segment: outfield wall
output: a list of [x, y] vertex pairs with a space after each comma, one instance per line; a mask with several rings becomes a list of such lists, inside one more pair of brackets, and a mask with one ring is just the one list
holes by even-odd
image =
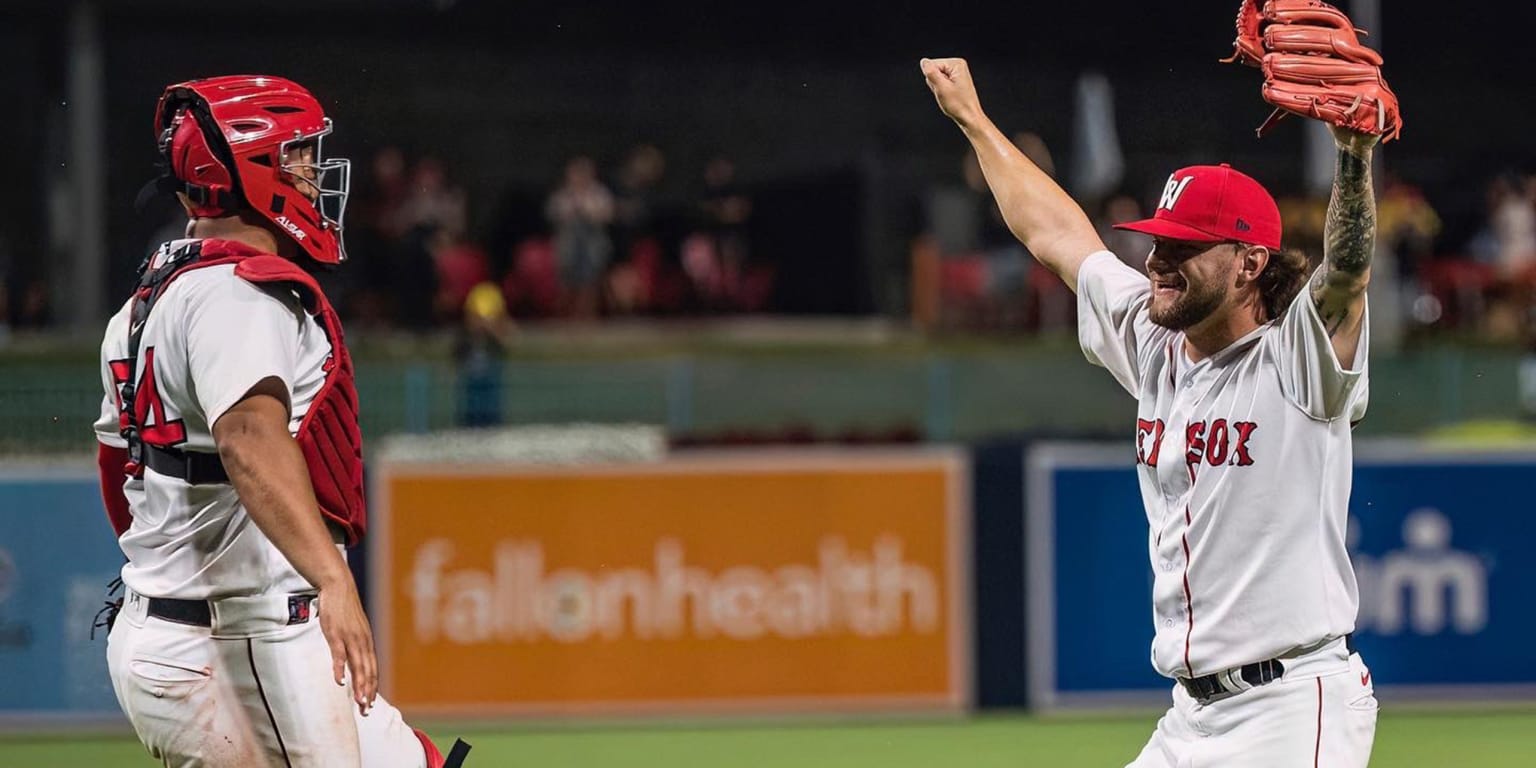
[[[679, 454], [661, 462], [584, 467], [372, 465], [374, 525], [365, 579], [389, 695], [411, 714], [500, 717], [938, 712], [1030, 705], [1040, 708], [1162, 704], [1169, 684], [1150, 672], [1146, 532], [1127, 444], [1006, 439], [959, 449], [755, 449]], [[1524, 605], [1536, 587], [1529, 491], [1536, 483], [1536, 453], [1449, 452], [1362, 440], [1357, 455], [1350, 544], [1363, 589], [1359, 641], [1385, 702], [1536, 697], [1536, 655], [1529, 650], [1534, 623]], [[89, 627], [121, 559], [102, 513], [92, 466], [8, 463], [0, 472], [0, 726], [15, 728], [122, 722], [105, 673], [105, 641]]]
[[116, 722], [122, 719], [108, 679], [103, 630], [91, 637], [93, 620], [104, 602], [108, 582], [115, 577], [124, 561], [103, 511], [94, 467], [83, 464], [25, 464], [11, 461], [0, 467], [0, 724]]
[[815, 450], [685, 453], [662, 461], [602, 466], [392, 465], [376, 468], [371, 560], [384, 689], [406, 710], [441, 715], [531, 715], [962, 711], [970, 704], [969, 498], [965, 456], [955, 449]]
[[[1383, 701], [1536, 698], [1536, 657], [1531, 641], [1536, 625], [1528, 606], [1536, 580], [1530, 493], [1536, 486], [1536, 453], [1451, 452], [1410, 445], [1364, 441], [1357, 450], [1347, 543], [1361, 589], [1356, 641]], [[1147, 559], [1147, 527], [1128, 444], [1041, 443], [1026, 451], [1026, 526], [1023, 543], [1027, 590], [1025, 662], [1029, 704], [1035, 708], [1155, 704], [1168, 701], [1169, 681], [1153, 673], [1148, 660], [1152, 629], [1148, 621], [1152, 576]]]

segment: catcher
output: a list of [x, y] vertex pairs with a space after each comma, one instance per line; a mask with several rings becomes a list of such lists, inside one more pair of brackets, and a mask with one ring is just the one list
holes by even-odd
[[166, 243], [142, 265], [136, 291], [109, 322], [102, 346], [103, 409], [96, 423], [103, 500], [127, 562], [121, 571], [126, 595], [108, 636], [108, 664], [116, 697], [147, 751], [165, 766], [286, 766], [440, 768], [459, 764], [468, 748], [460, 743], [446, 760], [425, 733], [412, 729], [378, 692], [372, 635], [343, 553], [363, 536], [366, 523], [356, 389], [339, 319], [311, 273], [344, 261], [341, 220], [349, 190], [348, 162], [321, 154], [332, 123], [306, 88], [276, 76], [228, 76], [171, 85], [162, 94], [154, 116], [163, 174], [152, 189], [175, 194], [188, 214], [187, 238]]
[[1173, 704], [1132, 766], [1366, 766], [1372, 749], [1378, 709], [1370, 674], [1352, 641], [1359, 594], [1344, 542], [1352, 463], [1351, 425], [1366, 413], [1368, 387], [1367, 285], [1376, 228], [1370, 169], [1374, 145], [1400, 130], [1396, 99], [1380, 77], [1380, 57], [1361, 46], [1346, 16], [1316, 0], [1247, 1], [1239, 14], [1236, 60], [1261, 66], [1264, 98], [1280, 110], [1334, 125], [1338, 163], [1327, 217], [1322, 264], [1309, 276], [1306, 256], [1283, 248], [1278, 206], [1259, 182], [1225, 165], [1184, 167], [1170, 175], [1152, 218], [1120, 226], [1153, 236], [1145, 277], [1107, 251], [1081, 207], [1016, 149], [983, 112], [963, 59], [922, 60], [921, 69], [941, 108], [969, 138], [1012, 233], [1077, 293], [1080, 343], [1090, 362], [1105, 367], [1137, 402], [1136, 462], [1149, 528], [1154, 626], [1151, 660], [1158, 672], [1173, 680]]

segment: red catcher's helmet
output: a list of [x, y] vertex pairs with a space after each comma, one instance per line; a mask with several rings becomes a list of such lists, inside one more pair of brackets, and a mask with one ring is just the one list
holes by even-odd
[[[304, 87], [280, 77], [240, 75], [195, 80], [170, 86], [163, 92], [156, 110], [155, 129], [172, 190], [185, 193], [193, 204], [192, 215], [202, 217], [229, 215], [247, 207], [265, 217], [288, 235], [311, 259], [323, 264], [336, 264], [347, 259], [342, 240], [342, 222], [350, 185], [350, 160], [323, 158], [321, 141], [333, 128], [317, 100]], [[290, 150], [311, 145], [315, 151], [311, 162], [284, 162]]]

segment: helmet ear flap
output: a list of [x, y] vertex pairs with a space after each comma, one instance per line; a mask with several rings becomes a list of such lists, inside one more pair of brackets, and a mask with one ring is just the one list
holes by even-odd
[[171, 190], [185, 194], [192, 204], [192, 215], [199, 217], [212, 217], [226, 215], [242, 208], [241, 186], [233, 156], [212, 116], [199, 100], [193, 99], [173, 105], [160, 141], [162, 157], [171, 180]]

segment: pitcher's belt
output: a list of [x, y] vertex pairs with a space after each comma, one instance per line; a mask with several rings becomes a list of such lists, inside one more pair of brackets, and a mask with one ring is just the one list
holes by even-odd
[[[1196, 678], [1179, 678], [1180, 683], [1196, 701], [1207, 701], [1221, 695], [1234, 693], [1270, 683], [1281, 678], [1285, 670], [1285, 666], [1279, 658], [1249, 664]], [[1353, 655], [1356, 651], [1352, 633], [1344, 637], [1347, 653]]]

